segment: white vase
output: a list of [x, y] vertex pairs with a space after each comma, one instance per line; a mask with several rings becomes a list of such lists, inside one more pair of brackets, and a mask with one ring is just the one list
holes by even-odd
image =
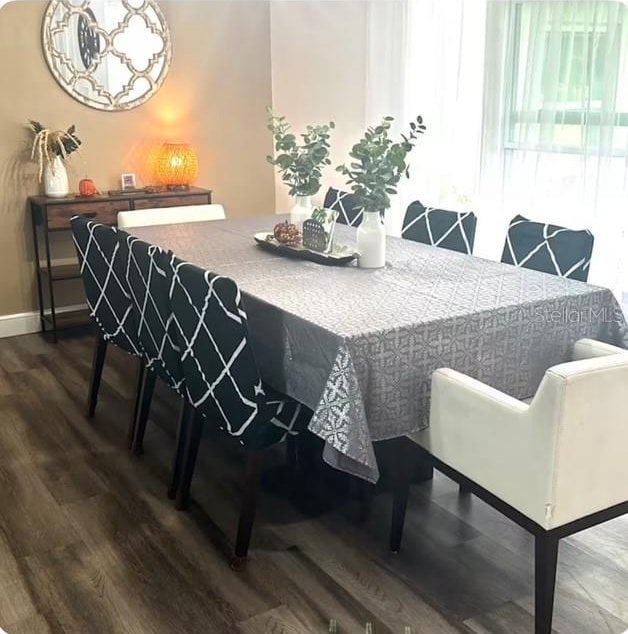
[[358, 266], [362, 268], [381, 268], [385, 266], [386, 244], [386, 234], [384, 224], [380, 212], [364, 212], [363, 214], [363, 218], [357, 230], [357, 248], [359, 255]]
[[46, 197], [61, 198], [69, 195], [69, 184], [67, 172], [63, 161], [60, 156], [56, 156], [53, 161], [47, 161], [44, 170], [44, 189]]
[[296, 225], [300, 232], [302, 230], [302, 226], [304, 221], [310, 218], [313, 210], [311, 196], [295, 196], [295, 203], [290, 212], [290, 223]]

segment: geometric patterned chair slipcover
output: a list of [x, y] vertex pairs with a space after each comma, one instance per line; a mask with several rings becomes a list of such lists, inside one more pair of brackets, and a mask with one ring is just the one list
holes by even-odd
[[357, 226], [361, 223], [363, 211], [360, 208], [355, 194], [335, 189], [330, 187], [327, 192], [324, 201], [324, 207], [338, 212], [337, 222], [351, 226]]
[[296, 401], [278, 393], [262, 383], [249, 341], [246, 314], [242, 306], [240, 291], [234, 280], [216, 275], [170, 255], [162, 254], [163, 267], [169, 278], [170, 302], [178, 345], [182, 351], [181, 358], [188, 400], [193, 407], [239, 441], [241, 445], [253, 449], [260, 449], [282, 441], [289, 435], [295, 436], [307, 426], [312, 414], [310, 410]]
[[158, 247], [131, 236], [127, 236], [128, 251], [129, 255], [128, 259], [127, 280], [136, 317], [138, 336], [144, 355], [147, 369], [152, 371], [181, 396], [185, 396], [184, 385], [184, 374], [180, 358], [181, 351], [177, 344], [173, 333], [174, 327], [171, 317], [172, 313], [168, 296], [168, 280], [165, 273], [157, 264], [157, 257], [163, 253]]
[[594, 237], [589, 230], [571, 230], [560, 226], [531, 221], [518, 214], [510, 222], [501, 261], [506, 263], [581, 281], [587, 282], [594, 241]]
[[124, 350], [136, 356], [142, 356], [137, 337], [137, 326], [132, 308], [131, 298], [126, 280], [126, 271], [128, 255], [125, 240], [119, 240], [119, 235], [126, 236], [125, 232], [120, 232], [115, 228], [96, 223], [81, 216], [76, 216], [71, 219], [72, 234], [78, 257], [81, 274], [90, 314], [97, 324], [105, 341], [113, 343]]
[[[71, 219], [71, 227], [82, 279], [90, 314], [96, 323], [100, 332], [96, 338], [91, 374], [88, 387], [87, 414], [90, 418], [94, 416], [98, 398], [99, 390], [108, 344], [112, 343], [128, 353], [141, 358], [139, 384], [143, 381], [144, 367], [142, 350], [137, 337], [137, 324], [126, 279], [126, 271], [128, 256], [127, 246], [124, 238], [127, 234], [114, 228], [93, 222], [81, 216], [76, 216]], [[136, 407], [129, 429], [129, 444], [133, 438], [139, 400], [139, 387]]]
[[[185, 397], [184, 375], [180, 359], [181, 353], [174, 337], [170, 303], [168, 299], [168, 281], [163, 270], [156, 263], [157, 256], [162, 253], [160, 248], [132, 236], [127, 236], [128, 257], [127, 279], [138, 326], [138, 338], [144, 354], [146, 371], [144, 375], [139, 398], [139, 403], [132, 443], [133, 452], [138, 455], [143, 454], [143, 441], [149, 415], [151, 402], [157, 376], [180, 396]], [[176, 448], [175, 461], [169, 493], [172, 497], [176, 488], [178, 474], [175, 463], [182, 452], [179, 436]], [[178, 424], [178, 434], [183, 434], [184, 415], [183, 409]]]
[[402, 238], [467, 254], [472, 254], [474, 243], [477, 222], [477, 218], [473, 212], [457, 212], [427, 207], [423, 206], [418, 200], [408, 206], [403, 223]]

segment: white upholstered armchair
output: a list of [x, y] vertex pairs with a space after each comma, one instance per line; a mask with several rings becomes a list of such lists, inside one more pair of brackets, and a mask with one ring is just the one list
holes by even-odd
[[[460, 483], [464, 490], [473, 492], [536, 536], [535, 621], [536, 634], [551, 632], [551, 627], [558, 543], [561, 538], [628, 512], [628, 461], [625, 456], [628, 442], [628, 351], [586, 338], [575, 343], [573, 360], [548, 369], [534, 397], [527, 401], [517, 400], [474, 379], [450, 369], [439, 369], [433, 374], [430, 428], [409, 437], [426, 452], [436, 468]], [[390, 547], [396, 552], [400, 547], [409, 482], [402, 478], [395, 494]]]

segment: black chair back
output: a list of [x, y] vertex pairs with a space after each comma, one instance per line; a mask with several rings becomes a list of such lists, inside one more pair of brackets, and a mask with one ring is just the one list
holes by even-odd
[[477, 216], [472, 212], [458, 212], [426, 207], [417, 200], [408, 206], [403, 223], [402, 238], [467, 254], [472, 254], [474, 244], [477, 222]]
[[147, 369], [152, 370], [165, 382], [181, 395], [185, 394], [185, 380], [180, 358], [182, 354], [173, 331], [175, 330], [169, 298], [168, 279], [160, 263], [163, 253], [161, 249], [132, 236], [127, 236], [129, 258], [126, 275], [134, 311], [136, 315], [138, 338], [144, 354]]
[[335, 189], [330, 187], [327, 192], [324, 201], [324, 207], [338, 212], [337, 222], [351, 226], [357, 226], [361, 223], [363, 211], [359, 206], [358, 199], [354, 194]]
[[312, 415], [303, 418], [301, 405], [289, 399], [272, 394], [262, 382], [249, 341], [246, 314], [242, 305], [240, 290], [234, 281], [226, 277], [216, 275], [164, 253], [161, 260], [169, 278], [170, 299], [186, 383], [187, 397], [194, 407], [245, 446], [252, 448], [261, 448], [283, 440], [287, 433], [297, 433]]
[[595, 236], [588, 230], [572, 230], [559, 226], [532, 221], [518, 214], [510, 222], [501, 261], [506, 263], [585, 282], [587, 281]]
[[112, 343], [133, 355], [142, 356], [141, 347], [137, 338], [137, 326], [130, 293], [126, 279], [126, 270], [128, 258], [128, 251], [125, 238], [127, 234], [114, 228], [93, 222], [82, 216], [76, 216], [71, 219], [71, 228], [90, 314], [97, 324], [105, 341]]

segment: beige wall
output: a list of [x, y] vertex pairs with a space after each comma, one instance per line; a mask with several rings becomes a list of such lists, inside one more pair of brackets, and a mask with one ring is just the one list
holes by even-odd
[[31, 117], [51, 127], [66, 127], [74, 123], [84, 144], [81, 155], [72, 160], [70, 172], [73, 189], [82, 177], [91, 176], [102, 190], [119, 186], [119, 174], [135, 171], [145, 184], [149, 181], [144, 158], [149, 148], [161, 141], [178, 139], [192, 142], [198, 150], [201, 167], [198, 184], [214, 189], [216, 202], [224, 204], [230, 216], [269, 212], [274, 206], [273, 170], [264, 161], [272, 146], [265, 125], [265, 106], [271, 102], [269, 4], [265, 2], [172, 0], [160, 2], [169, 23], [173, 39], [173, 65], [163, 88], [152, 100], [132, 111], [120, 113], [98, 112], [76, 102], [56, 84], [43, 58], [40, 39], [41, 23], [46, 1], [25, 1], [9, 3], [0, 9], [0, 316], [35, 310], [34, 273], [30, 226], [26, 212], [26, 196], [38, 192], [35, 166], [26, 160], [27, 133], [24, 124]]
[[[332, 165], [326, 169], [317, 202], [321, 202], [328, 185], [344, 187], [343, 177], [334, 171], [335, 166], [346, 161], [349, 150], [361, 135], [365, 127], [366, 85], [366, 35], [367, 3], [363, 0], [335, 0], [331, 1], [311, 0], [273, 0], [271, 7], [271, 31], [273, 106], [277, 112], [287, 117], [296, 132], [301, 132], [307, 124], [322, 123], [333, 120], [337, 126], [332, 139]], [[286, 186], [276, 179], [276, 206], [278, 211], [290, 209], [290, 203]]]

